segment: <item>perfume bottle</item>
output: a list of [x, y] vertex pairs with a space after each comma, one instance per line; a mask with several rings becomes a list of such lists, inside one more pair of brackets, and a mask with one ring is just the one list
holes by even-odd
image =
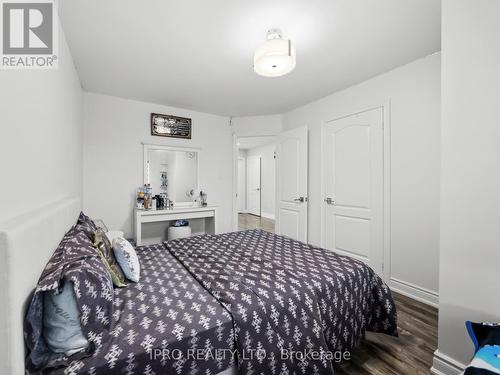
[[208, 206], [207, 205], [207, 200], [208, 196], [206, 192], [200, 191], [200, 203], [202, 207]]

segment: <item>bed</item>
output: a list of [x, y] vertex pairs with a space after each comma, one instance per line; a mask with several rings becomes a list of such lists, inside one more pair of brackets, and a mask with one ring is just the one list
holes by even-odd
[[[332, 363], [348, 358], [351, 350], [364, 336], [366, 330], [397, 336], [397, 316], [394, 302], [389, 289], [373, 271], [362, 262], [282, 236], [259, 230], [250, 230], [219, 235], [207, 235], [166, 242], [165, 246], [189, 271], [231, 314], [234, 322], [236, 346], [240, 354], [239, 371], [244, 374], [277, 374], [286, 373], [309, 374], [333, 374]], [[263, 356], [256, 359], [260, 350]]]
[[[254, 374], [307, 373], [333, 374], [332, 362], [342, 360], [363, 337], [367, 330], [393, 335], [397, 334], [396, 310], [390, 291], [380, 278], [368, 267], [361, 262], [280, 236], [257, 230], [216, 235], [196, 236], [137, 249], [144, 272], [141, 282], [114, 291], [114, 324], [109, 337], [92, 356], [73, 361], [69, 366], [48, 370], [43, 373], [64, 374], [202, 374], [230, 373]], [[51, 214], [68, 211], [68, 215], [52, 221], [53, 238], [37, 246], [35, 241], [25, 249], [19, 250], [15, 241], [4, 241], [4, 255], [19, 251], [34, 251], [35, 262], [29, 267], [30, 277], [22, 281], [12, 272], [19, 263], [9, 261], [8, 295], [20, 288], [11, 286], [17, 280], [24, 285], [24, 297], [11, 299], [12, 304], [2, 310], [12, 320], [1, 328], [8, 333], [6, 343], [14, 348], [6, 355], [2, 352], [2, 373], [23, 374], [22, 321], [21, 311], [37, 276], [52, 252], [46, 246], [54, 247], [55, 237], [72, 225], [69, 217], [78, 210], [79, 201], [71, 205], [63, 204]], [[19, 229], [4, 232], [3, 238], [13, 238], [13, 233], [20, 238], [31, 232]], [[42, 219], [33, 221], [31, 228], [45, 225]]]

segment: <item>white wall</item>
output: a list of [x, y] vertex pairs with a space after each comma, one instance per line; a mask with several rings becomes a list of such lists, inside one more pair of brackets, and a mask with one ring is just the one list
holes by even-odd
[[275, 200], [276, 196], [275, 183], [276, 179], [274, 154], [276, 149], [276, 145], [273, 143], [253, 148], [247, 150], [247, 156], [261, 156], [261, 213], [263, 217], [274, 219], [275, 215]]
[[[133, 235], [133, 213], [135, 189], [143, 184], [143, 155], [141, 142], [201, 149], [199, 162], [200, 172], [200, 188], [208, 193], [209, 204], [219, 206], [219, 230], [224, 231], [231, 231], [232, 161], [232, 136], [228, 118], [224, 117], [154, 104], [123, 99], [92, 93], [84, 93], [84, 179], [83, 190], [84, 208], [91, 217], [103, 219], [110, 229], [123, 230], [128, 237]], [[150, 136], [150, 112], [169, 114], [192, 118], [192, 140], [187, 140]]]
[[391, 244], [392, 248], [391, 277], [417, 287], [409, 289], [414, 293], [433, 302], [437, 302], [439, 250], [439, 180], [440, 124], [440, 54], [435, 54], [376, 77], [358, 85], [334, 94], [285, 114], [283, 120], [284, 130], [306, 125], [309, 127], [309, 241], [319, 246], [321, 239], [321, 206], [323, 197], [321, 195], [321, 127], [322, 121], [333, 119], [375, 106], [384, 104], [390, 100], [390, 114], [392, 138], [391, 147], [392, 158], [391, 171]]
[[81, 197], [82, 186], [82, 89], [62, 29], [59, 29], [59, 70], [0, 70], [0, 223], [67, 197]]
[[[440, 280], [439, 357], [449, 357], [463, 363], [470, 360], [473, 347], [464, 327], [465, 320], [500, 322], [499, 272], [500, 256], [500, 117], [499, 113], [500, 93], [500, 24], [498, 20], [500, 13], [500, 2], [496, 0], [443, 0], [442, 101], [441, 240]], [[436, 366], [442, 365], [438, 359]]]
[[282, 130], [282, 121], [283, 119], [281, 114], [277, 115], [252, 116], [246, 117], [234, 117], [232, 120], [232, 129], [235, 134], [241, 136], [253, 136], [274, 135], [279, 134]]

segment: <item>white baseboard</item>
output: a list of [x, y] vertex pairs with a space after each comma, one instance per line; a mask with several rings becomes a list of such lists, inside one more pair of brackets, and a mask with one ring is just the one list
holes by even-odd
[[261, 216], [265, 218], [272, 219], [270, 220], [275, 220], [275, 215], [270, 213], [261, 212]]
[[421, 302], [437, 308], [439, 307], [439, 297], [438, 293], [429, 290], [407, 282], [393, 278], [390, 278], [390, 288], [394, 291]]
[[437, 349], [434, 354], [433, 365], [431, 369], [431, 373], [435, 375], [458, 375], [463, 373], [466, 366], [452, 358], [442, 353]]

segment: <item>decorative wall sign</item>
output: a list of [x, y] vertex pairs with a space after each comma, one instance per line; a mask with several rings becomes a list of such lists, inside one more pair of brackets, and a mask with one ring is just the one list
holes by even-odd
[[191, 119], [169, 115], [165, 115], [161, 114], [151, 113], [151, 135], [156, 136], [170, 137], [179, 138], [191, 139]]

